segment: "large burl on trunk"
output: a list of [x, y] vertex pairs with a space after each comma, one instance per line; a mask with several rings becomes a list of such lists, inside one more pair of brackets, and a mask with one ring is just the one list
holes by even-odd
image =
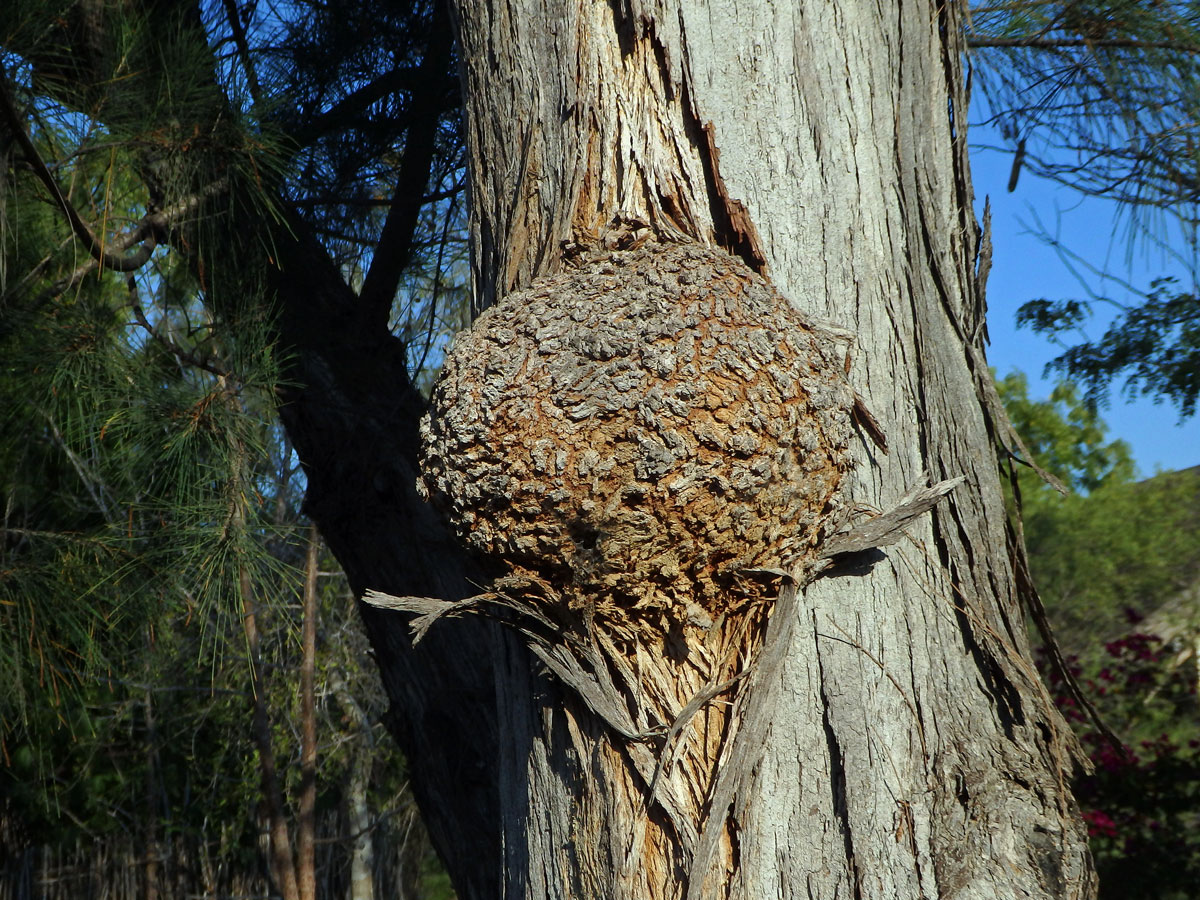
[[[499, 575], [489, 605], [508, 608], [555, 674], [580, 693], [604, 726], [595, 740], [572, 735], [576, 758], [605, 754], [616, 771], [633, 770], [632, 781], [597, 780], [588, 788], [595, 832], [572, 836], [605, 847], [605, 866], [627, 866], [641, 896], [668, 896], [692, 861], [713, 789], [718, 758], [737, 728], [724, 699], [756, 657], [767, 612], [783, 578], [804, 581], [827, 537], [849, 518], [838, 490], [849, 464], [853, 398], [836, 352], [767, 282], [736, 258], [695, 244], [657, 244], [646, 235], [637, 249], [593, 252], [570, 273], [539, 280], [485, 312], [449, 357], [426, 422], [422, 471], [437, 504], [449, 514], [459, 537]], [[602, 895], [607, 874], [592, 887]]]
[[[419, 614], [369, 611], [382, 667], [396, 701], [397, 727], [411, 748], [453, 743], [458, 758], [475, 760], [468, 786], [454, 780], [462, 766], [423, 769], [426, 812], [464, 897], [590, 898], [809, 897], [906, 898], [1089, 897], [1095, 888], [1085, 835], [1067, 788], [1074, 746], [1033, 670], [1019, 600], [1023, 552], [1007, 525], [996, 442], [1002, 437], [982, 348], [986, 247], [974, 219], [966, 155], [959, 11], [954, 4], [812, 0], [554, 2], [460, 0], [456, 10], [471, 161], [473, 259], [478, 320], [456, 343], [423, 425], [417, 514], [446, 522], [475, 584], [430, 597], [370, 594], [375, 603]], [[455, 844], [454, 827], [473, 807], [486, 818], [471, 817], [474, 854]], [[395, 590], [360, 565], [364, 587]], [[443, 692], [411, 686], [428, 672]], [[408, 648], [410, 626], [425, 642]]]

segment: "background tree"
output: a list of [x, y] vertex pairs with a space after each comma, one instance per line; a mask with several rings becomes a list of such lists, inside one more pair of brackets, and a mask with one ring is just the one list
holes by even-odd
[[1083, 710], [1057, 670], [1043, 665], [1056, 700], [1090, 755], [1095, 769], [1075, 781], [1100, 873], [1100, 898], [1152, 897], [1183, 898], [1192, 896], [1200, 862], [1198, 795], [1200, 788], [1200, 731], [1197, 727], [1197, 677], [1195, 595], [1200, 566], [1197, 510], [1200, 471], [1167, 472], [1135, 483], [1126, 444], [1106, 440], [1104, 423], [1070, 383], [1061, 383], [1048, 401], [1030, 401], [1024, 377], [1014, 372], [997, 384], [1013, 422], [1039, 462], [1075, 491], [1063, 498], [1029, 470], [1021, 472], [1020, 491], [1031, 569], [1072, 671], [1119, 741], [1115, 744]]
[[[1092, 303], [1075, 299], [1052, 301], [1042, 298], [1026, 302], [1018, 312], [1017, 323], [1031, 327], [1034, 331], [1054, 337], [1066, 349], [1049, 366], [1085, 384], [1091, 404], [1106, 403], [1111, 383], [1123, 377], [1122, 393], [1130, 400], [1139, 394], [1167, 400], [1178, 408], [1181, 420], [1193, 415], [1200, 390], [1200, 297], [1193, 291], [1181, 290], [1174, 278], [1157, 279], [1140, 299], [1140, 305], [1121, 303], [1100, 296], [1093, 302], [1116, 307], [1117, 313], [1100, 339], [1088, 340], [1084, 328], [1092, 312]], [[1084, 339], [1069, 345], [1067, 335], [1074, 332]]]

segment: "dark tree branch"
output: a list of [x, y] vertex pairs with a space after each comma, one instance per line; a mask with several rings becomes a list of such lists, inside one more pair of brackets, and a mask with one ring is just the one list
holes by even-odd
[[[308, 197], [291, 200], [291, 205], [298, 209], [325, 206], [369, 207], [390, 206], [395, 202], [393, 198], [348, 197], [331, 195]], [[432, 203], [452, 198], [462, 194], [465, 188], [463, 183], [459, 182], [449, 188], [431, 192], [423, 196], [420, 201], [422, 206]]]
[[1086, 38], [1052, 38], [1036, 35], [1017, 37], [992, 37], [968, 35], [967, 43], [970, 48], [1018, 48], [1048, 50], [1053, 49], [1088, 48], [1149, 50], [1150, 49], [1169, 50], [1200, 55], [1200, 45], [1184, 41], [1172, 40], [1148, 40], [1133, 38], [1092, 39]]
[[[172, 228], [183, 218], [196, 210], [209, 199], [228, 190], [229, 182], [226, 177], [211, 183], [197, 194], [182, 199], [166, 209], [147, 215], [135, 229], [114, 239], [110, 245], [115, 251], [114, 255], [118, 255], [144, 239], [143, 228], [149, 219], [153, 218], [156, 232], [160, 234], [169, 234]], [[79, 265], [69, 276], [54, 283], [39, 297], [38, 304], [48, 301], [73, 287], [88, 274], [103, 265], [96, 258]], [[120, 257], [127, 260], [133, 257]]]
[[256, 72], [254, 68], [246, 35], [235, 0], [223, 0], [223, 4], [234, 41], [246, 75], [248, 87], [251, 97], [256, 105], [260, 105], [260, 90]]
[[360, 293], [360, 299], [368, 316], [385, 324], [402, 273], [410, 261], [414, 235], [434, 160], [436, 136], [445, 101], [437, 87], [449, 64], [452, 42], [449, 16], [444, 4], [435, 2], [429, 43], [420, 67], [421, 80], [425, 87], [414, 92], [410, 120], [393, 202]]
[[182, 347], [173, 339], [163, 334], [149, 322], [142, 307], [134, 276], [130, 274], [127, 279], [127, 286], [129, 294], [129, 305], [135, 321], [152, 339], [159, 343], [181, 362], [185, 363], [231, 381], [238, 380], [232, 371], [210, 358], [202, 358]]
[[456, 84], [439, 72], [434, 75], [437, 86], [427, 80], [424, 65], [416, 67], [407, 67], [392, 69], [360, 87], [336, 103], [332, 108], [317, 116], [293, 137], [300, 145], [305, 146], [318, 138], [330, 133], [343, 131], [351, 124], [354, 118], [379, 100], [401, 91], [442, 91], [448, 106], [456, 103]]

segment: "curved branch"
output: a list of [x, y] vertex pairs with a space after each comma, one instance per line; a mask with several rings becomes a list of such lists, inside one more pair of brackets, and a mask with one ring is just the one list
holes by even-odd
[[237, 380], [233, 372], [221, 365], [213, 359], [200, 357], [181, 346], [169, 336], [163, 334], [150, 323], [142, 306], [134, 277], [130, 274], [127, 279], [127, 286], [129, 294], [129, 307], [136, 323], [154, 340], [162, 345], [181, 362], [186, 363], [228, 380]]
[[101, 267], [118, 272], [131, 272], [141, 268], [150, 258], [165, 227], [161, 214], [148, 212], [132, 233], [126, 236], [125, 248], [137, 243], [143, 244], [136, 253], [129, 257], [105, 250], [103, 244], [65, 196], [46, 166], [28, 134], [8, 90], [6, 74], [0, 68], [0, 114], [37, 178], [44, 184], [70, 225], [73, 232], [83, 243], [92, 257]]
[[[120, 253], [147, 238], [143, 229], [149, 226], [154, 235], [167, 235], [179, 219], [198, 208], [207, 199], [229, 189], [229, 178], [222, 178], [213, 182], [201, 191], [178, 202], [163, 210], [147, 214], [134, 230], [118, 237], [110, 244]], [[54, 283], [39, 297], [38, 304], [53, 298], [70, 289], [89, 273], [104, 264], [100, 260], [92, 259], [79, 266], [68, 276]], [[133, 261], [142, 255], [141, 250], [134, 257], [117, 257]]]
[[437, 129], [444, 110], [444, 100], [435, 86], [451, 60], [452, 32], [447, 10], [441, 3], [435, 5], [428, 46], [420, 67], [420, 76], [429, 86], [415, 93], [412, 102], [412, 113], [392, 203], [360, 292], [360, 301], [374, 319], [385, 327], [401, 275], [411, 259], [415, 231], [434, 161]]

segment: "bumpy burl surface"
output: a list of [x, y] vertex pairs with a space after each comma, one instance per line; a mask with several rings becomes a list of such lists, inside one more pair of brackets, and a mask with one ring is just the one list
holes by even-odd
[[588, 592], [624, 608], [661, 607], [695, 600], [712, 609], [739, 568], [791, 566], [811, 556], [838, 513], [837, 488], [850, 463], [852, 394], [845, 382], [839, 353], [798, 315], [772, 285], [727, 254], [697, 245], [652, 244], [586, 261], [579, 270], [541, 280], [489, 310], [453, 346], [423, 425], [423, 482], [469, 547], [514, 571], [530, 570], [570, 595]]

